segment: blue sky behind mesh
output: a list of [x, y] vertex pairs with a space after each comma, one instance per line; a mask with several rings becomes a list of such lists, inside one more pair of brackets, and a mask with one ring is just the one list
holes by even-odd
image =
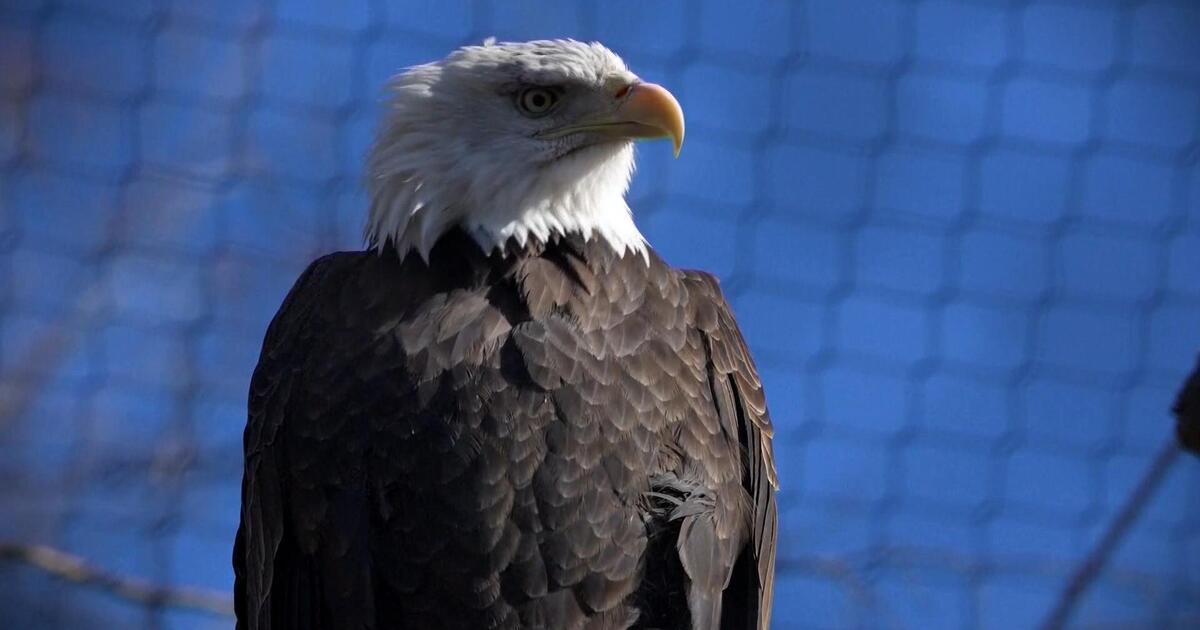
[[[599, 39], [623, 56], [635, 72], [674, 91], [688, 116], [688, 140], [678, 161], [664, 143], [642, 145], [631, 200], [640, 227], [669, 262], [719, 273], [761, 366], [774, 418], [782, 484], [777, 628], [1019, 628], [1036, 624], [1159, 448], [1170, 438], [1169, 402], [1200, 344], [1200, 7], [1194, 2], [855, 0], [793, 2], [391, 2], [6, 0], [0, 9], [0, 538], [56, 545], [117, 571], [168, 585], [231, 589], [230, 546], [238, 514], [245, 391], [266, 324], [299, 271], [320, 253], [361, 246], [363, 153], [373, 133], [387, 76], [486, 37]], [[1200, 462], [1181, 460], [1074, 618], [1074, 624], [1187, 627], [1200, 623]], [[229, 628], [229, 618], [130, 603], [8, 564], [0, 566], [0, 609], [17, 628]]]

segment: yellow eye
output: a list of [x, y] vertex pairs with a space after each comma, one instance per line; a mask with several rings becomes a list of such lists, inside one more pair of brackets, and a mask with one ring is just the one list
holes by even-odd
[[517, 106], [523, 114], [533, 117], [544, 115], [554, 108], [558, 101], [559, 95], [555, 90], [543, 87], [532, 87], [519, 92], [517, 99]]

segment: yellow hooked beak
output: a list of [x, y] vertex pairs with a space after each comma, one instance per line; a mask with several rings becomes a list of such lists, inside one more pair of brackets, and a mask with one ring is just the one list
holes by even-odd
[[621, 102], [611, 113], [581, 123], [562, 127], [540, 134], [544, 138], [555, 138], [581, 132], [593, 132], [619, 139], [646, 139], [669, 138], [673, 141], [674, 155], [678, 157], [684, 140], [685, 124], [681, 106], [672, 94], [661, 86], [651, 83], [635, 83], [619, 90], [614, 96]]

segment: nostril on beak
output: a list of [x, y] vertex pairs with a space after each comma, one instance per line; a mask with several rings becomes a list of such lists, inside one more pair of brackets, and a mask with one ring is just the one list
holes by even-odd
[[615, 98], [620, 99], [625, 97], [629, 92], [632, 87], [632, 84], [627, 84], [618, 90], [614, 95]]

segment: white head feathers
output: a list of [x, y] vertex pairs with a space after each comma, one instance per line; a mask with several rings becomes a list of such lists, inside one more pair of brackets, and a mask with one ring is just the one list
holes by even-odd
[[[523, 245], [531, 239], [545, 241], [568, 232], [605, 239], [619, 253], [645, 253], [646, 242], [634, 224], [625, 197], [634, 167], [632, 139], [586, 131], [557, 136], [547, 133], [598, 111], [613, 111], [612, 103], [638, 81], [619, 58], [601, 44], [558, 40], [463, 47], [442, 61], [413, 67], [391, 80], [392, 99], [368, 161], [368, 186], [371, 199], [366, 238], [371, 247], [381, 249], [391, 242], [403, 254], [414, 249], [425, 257], [442, 234], [458, 224], [471, 234], [486, 251], [502, 246], [511, 238]], [[551, 110], [531, 113], [548, 102]]]

